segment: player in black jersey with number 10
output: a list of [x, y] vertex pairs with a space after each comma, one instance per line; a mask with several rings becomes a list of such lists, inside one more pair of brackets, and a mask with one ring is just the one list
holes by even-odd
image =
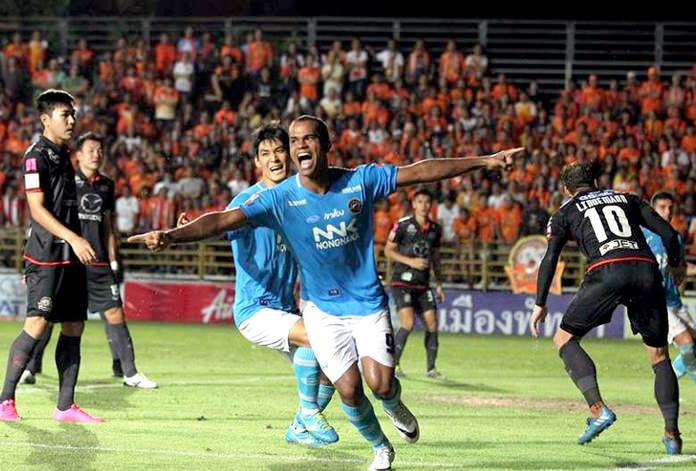
[[404, 376], [399, 362], [408, 337], [413, 328], [416, 315], [422, 315], [425, 331], [425, 344], [427, 360], [426, 375], [434, 379], [444, 379], [443, 375], [434, 367], [438, 349], [438, 327], [435, 300], [430, 285], [430, 277], [431, 265], [434, 273], [437, 296], [440, 302], [444, 301], [444, 292], [440, 283], [440, 265], [439, 250], [442, 233], [442, 227], [428, 217], [433, 201], [432, 193], [425, 189], [418, 189], [412, 199], [413, 215], [399, 220], [391, 230], [384, 254], [393, 261], [392, 284], [392, 296], [395, 302], [400, 320], [400, 326], [395, 337], [395, 359], [397, 375]]
[[538, 324], [546, 318], [546, 300], [561, 250], [568, 240], [574, 239], [588, 262], [587, 272], [577, 294], [569, 305], [553, 340], [567, 372], [586, 400], [592, 415], [587, 422], [587, 427], [577, 442], [583, 446], [614, 423], [616, 416], [602, 400], [597, 382], [595, 364], [578, 342], [593, 328], [609, 322], [613, 312], [619, 304], [625, 304], [633, 332], [641, 335], [655, 374], [655, 396], [665, 422], [664, 444], [667, 454], [680, 454], [682, 445], [678, 427], [679, 397], [678, 383], [670, 363], [667, 342], [668, 322], [662, 278], [655, 259], [645, 240], [640, 226], [646, 227], [660, 236], [667, 250], [670, 270], [677, 284], [684, 280], [685, 266], [677, 232], [644, 201], [634, 195], [596, 188], [593, 167], [587, 163], [573, 163], [562, 169], [561, 180], [568, 199], [549, 220], [547, 235], [550, 244], [539, 268], [536, 303], [530, 321], [533, 336], [539, 336]]

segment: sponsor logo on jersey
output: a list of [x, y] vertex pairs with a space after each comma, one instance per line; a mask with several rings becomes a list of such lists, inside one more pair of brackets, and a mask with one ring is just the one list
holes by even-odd
[[358, 198], [352, 198], [348, 203], [348, 208], [351, 213], [352, 214], [356, 215], [360, 213], [362, 211], [363, 205], [362, 201]]
[[305, 206], [307, 203], [306, 199], [303, 199], [299, 200], [289, 200], [288, 202], [289, 206], [294, 207]]
[[312, 228], [315, 245], [318, 250], [324, 250], [343, 246], [355, 241], [360, 238], [357, 225], [357, 220], [353, 219], [348, 223], [341, 221], [338, 225], [328, 224], [325, 228], [317, 227]]
[[620, 239], [615, 239], [605, 243], [599, 247], [599, 251], [601, 256], [602, 256], [609, 252], [617, 249], [621, 249], [638, 250], [639, 248], [638, 243], [634, 241], [630, 240]]
[[99, 213], [102, 209], [103, 201], [102, 197], [98, 194], [94, 193], [86, 193], [81, 197], [80, 202], [80, 210], [88, 214], [94, 214]]
[[[521, 293], [536, 294], [536, 282], [540, 265], [548, 246], [548, 240], [543, 236], [537, 235], [520, 238], [513, 247], [510, 253], [505, 270], [509, 278], [514, 293]], [[555, 273], [550, 291], [555, 294], [561, 294], [561, 276], [565, 266], [564, 262], [559, 261]]]
[[25, 171], [28, 172], [36, 172], [38, 171], [37, 166], [37, 162], [35, 158], [30, 158], [32, 159], [27, 159], [25, 162]]
[[331, 211], [324, 214], [324, 220], [328, 220], [337, 218], [343, 216], [345, 213], [345, 211], [341, 210], [335, 208]]
[[346, 187], [340, 191], [344, 194], [357, 193], [362, 191], [362, 189], [361, 185], [353, 185], [355, 186]]

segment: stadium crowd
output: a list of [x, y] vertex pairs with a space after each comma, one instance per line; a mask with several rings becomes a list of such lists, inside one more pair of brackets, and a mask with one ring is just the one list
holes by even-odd
[[[240, 38], [228, 34], [221, 37], [187, 28], [179, 38], [162, 34], [152, 46], [141, 39], [119, 39], [111, 50], [98, 56], [83, 38], [66, 58], [52, 53], [53, 47], [36, 31], [27, 39], [17, 33], [7, 40], [0, 57], [0, 226], [23, 226], [26, 215], [19, 162], [28, 145], [41, 133], [31, 111], [32, 97], [46, 88], [63, 88], [77, 97], [78, 133], [93, 131], [107, 137], [105, 174], [116, 181], [118, 197], [116, 205], [118, 231], [124, 234], [174, 226], [176, 213], [183, 210], [193, 217], [205, 211], [224, 208], [233, 197], [257, 180], [250, 150], [253, 129], [270, 118], [287, 122], [302, 112], [323, 116], [334, 133], [332, 164], [351, 167], [366, 162], [402, 164], [430, 158], [485, 154], [520, 145], [529, 150], [506, 177], [478, 172], [434, 187], [439, 201], [433, 214], [444, 226], [444, 241], [455, 244], [467, 240], [514, 242], [520, 235], [543, 233], [549, 215], [560, 206], [559, 173], [564, 162], [596, 160], [601, 167], [601, 185], [648, 196], [662, 187], [675, 191], [681, 208], [672, 223], [686, 238], [689, 254], [696, 254], [696, 67], [664, 82], [653, 66], [642, 81], [631, 71], [623, 82], [613, 80], [603, 87], [595, 75], [569, 82], [554, 100], [541, 93], [536, 82], [516, 87], [505, 75], [489, 76], [488, 60], [480, 44], [465, 52], [453, 39], [447, 42], [441, 55], [428, 50], [423, 41], [400, 45], [391, 39], [379, 51], [362, 45], [359, 39], [303, 49], [296, 43], [271, 44], [258, 29]], [[401, 190], [379, 206], [375, 215], [376, 242], [384, 242], [393, 223], [409, 211], [408, 194]]]

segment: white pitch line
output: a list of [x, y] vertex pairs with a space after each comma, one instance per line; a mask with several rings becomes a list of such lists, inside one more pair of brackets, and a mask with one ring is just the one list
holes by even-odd
[[674, 456], [669, 456], [657, 459], [642, 463], [628, 464], [627, 465], [609, 469], [605, 471], [608, 471], [641, 470], [653, 470], [665, 466], [686, 463], [696, 461], [696, 455], [678, 455]]
[[[30, 447], [46, 449], [78, 451], [86, 452], [90, 451], [123, 454], [161, 454], [171, 456], [216, 458], [225, 459], [273, 460], [273, 461], [333, 463], [339, 462], [346, 463], [363, 463], [368, 461], [369, 459], [331, 457], [327, 458], [308, 456], [296, 456], [251, 453], [201, 452], [164, 449], [135, 449], [131, 448], [125, 449], [105, 447], [62, 445], [57, 445], [34, 442], [8, 441], [0, 441], [0, 446], [9, 447]], [[398, 465], [405, 466], [427, 468], [461, 468], [462, 464], [445, 463], [406, 462], [397, 461]]]

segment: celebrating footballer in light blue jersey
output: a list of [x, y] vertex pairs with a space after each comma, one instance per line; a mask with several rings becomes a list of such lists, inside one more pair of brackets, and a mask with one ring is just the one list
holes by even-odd
[[[280, 234], [266, 227], [245, 226], [236, 230], [227, 232], [226, 239], [231, 241], [231, 247], [235, 264], [235, 299], [233, 309], [235, 324], [239, 325], [262, 309], [267, 308], [288, 312], [297, 312], [294, 296], [294, 283], [298, 276], [297, 266]], [[238, 207], [253, 195], [266, 188], [262, 182], [257, 183], [239, 194], [229, 203], [228, 209]]]
[[[679, 291], [671, 275], [667, 270], [667, 252], [662, 240], [654, 233], [642, 227], [647, 242], [657, 261], [662, 275], [666, 298], [669, 325], [668, 338], [669, 342], [674, 344], [680, 353], [671, 363], [678, 378], [688, 374], [691, 380], [696, 384], [696, 352], [694, 346], [694, 329], [696, 325], [687, 308], [683, 305]], [[660, 191], [654, 194], [651, 200], [651, 205], [657, 214], [669, 222], [673, 216], [674, 206], [674, 197], [670, 192]], [[683, 253], [684, 247], [683, 242], [680, 237], [680, 244]]]
[[373, 253], [372, 216], [373, 203], [401, 186], [434, 182], [479, 169], [495, 170], [509, 167], [515, 154], [522, 152], [521, 148], [503, 151], [491, 156], [448, 159], [432, 159], [401, 167], [366, 165], [353, 170], [329, 168], [327, 155], [331, 142], [326, 124], [315, 116], [302, 115], [290, 124], [290, 153], [299, 175], [271, 189], [255, 193], [240, 208], [205, 214], [186, 226], [167, 231], [156, 231], [128, 238], [132, 242], [143, 242], [153, 251], [161, 250], [171, 244], [201, 240], [245, 224], [264, 225], [280, 232], [300, 267], [302, 296], [307, 301], [302, 313], [308, 337], [319, 363], [340, 394], [344, 410], [350, 421], [373, 448], [374, 456], [370, 469], [389, 470], [395, 451], [381, 429], [370, 403], [363, 391], [359, 361], [367, 385], [382, 402], [384, 410], [402, 437], [411, 444], [420, 438], [417, 420], [401, 401], [401, 387], [394, 375], [394, 340], [385, 296], [378, 279]]
[[[297, 279], [298, 269], [280, 235], [268, 228], [248, 225], [226, 232], [226, 238], [230, 240], [235, 264], [235, 302], [233, 307], [235, 323], [242, 334], [253, 343], [289, 353], [293, 363], [300, 400], [300, 406], [292, 424], [285, 433], [286, 441], [316, 446], [337, 441], [339, 437], [321, 413], [331, 399], [334, 389], [325, 378], [320, 378], [320, 370], [314, 354], [309, 345], [304, 324], [298, 313], [294, 297], [294, 286]], [[289, 174], [288, 137], [287, 132], [272, 122], [257, 130], [254, 141], [255, 164], [262, 174], [261, 181], [238, 195], [232, 200], [228, 207], [235, 207], [285, 180]], [[188, 223], [184, 213], [179, 220], [180, 225]]]
[[392, 166], [379, 167], [371, 163], [353, 170], [330, 168], [331, 182], [327, 192], [321, 196], [303, 187], [297, 175], [286, 180], [271, 191], [261, 194], [239, 207], [250, 221], [282, 232], [296, 258], [301, 260], [301, 280], [302, 298], [309, 300], [327, 314], [338, 316], [364, 316], [383, 310], [387, 305], [385, 293], [378, 277], [373, 248], [373, 205], [376, 200], [387, 196], [396, 189], [396, 168]]

